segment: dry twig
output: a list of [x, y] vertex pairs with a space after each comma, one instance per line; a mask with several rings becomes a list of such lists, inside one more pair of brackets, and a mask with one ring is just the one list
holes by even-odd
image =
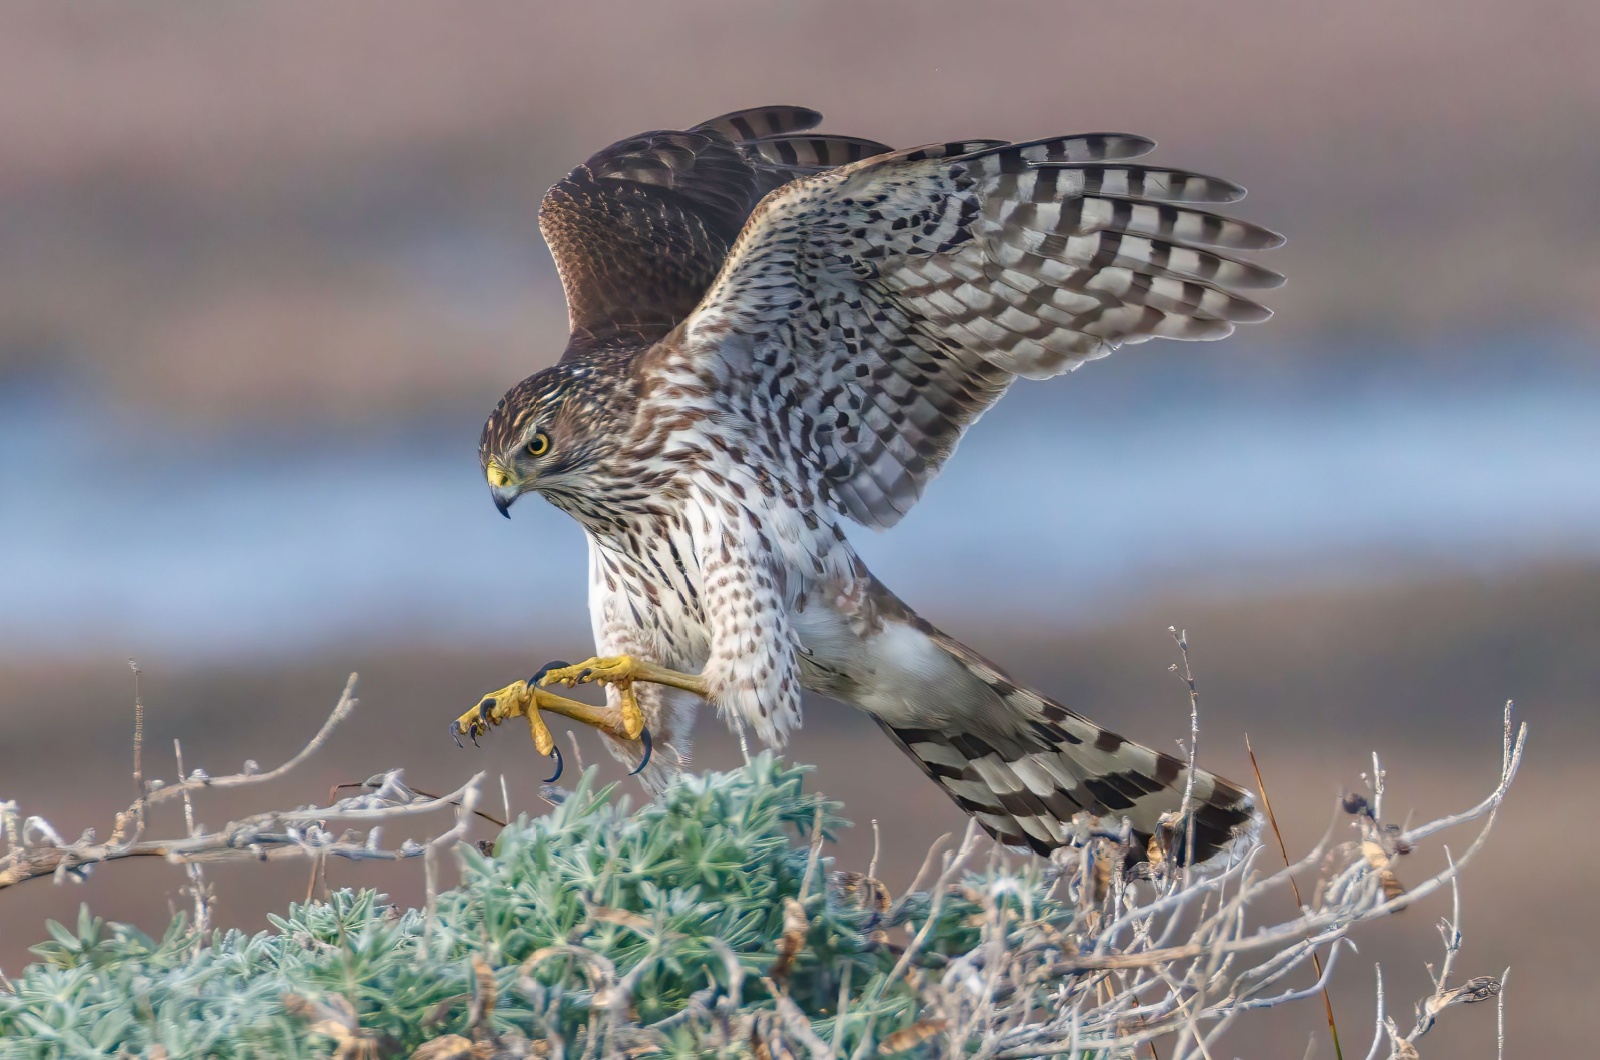
[[[198, 792], [252, 785], [282, 777], [315, 753], [356, 706], [354, 673], [326, 722], [306, 746], [284, 764], [263, 774], [249, 761], [239, 774], [211, 777], [199, 768], [183, 776], [179, 748], [179, 779], [170, 784], [157, 780], [147, 781], [140, 799], [118, 816], [110, 840], [98, 843], [91, 829], [74, 842], [66, 842], [42, 816], [22, 819], [16, 802], [0, 802], [0, 833], [7, 845], [0, 857], [0, 889], [42, 877], [81, 880], [97, 865], [130, 857], [161, 857], [186, 867], [195, 896], [198, 922], [206, 917], [204, 881], [196, 875], [201, 864], [218, 861], [341, 858], [356, 860], [397, 860], [421, 856], [441, 842], [451, 842], [464, 835], [484, 776], [481, 772], [453, 792], [438, 798], [425, 798], [407, 788], [399, 769], [371, 779], [363, 793], [324, 806], [259, 813], [233, 821], [214, 831], [195, 825], [190, 799]], [[380, 825], [450, 807], [457, 811], [454, 826], [429, 845], [410, 840], [391, 850], [380, 845]], [[174, 839], [144, 838], [148, 808], [178, 797], [185, 801], [185, 835]], [[334, 833], [326, 827], [333, 821], [353, 822], [357, 827]]]

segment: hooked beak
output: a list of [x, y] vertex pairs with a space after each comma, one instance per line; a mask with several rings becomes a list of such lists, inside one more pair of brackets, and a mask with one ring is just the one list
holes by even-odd
[[504, 518], [510, 518], [510, 507], [519, 494], [511, 476], [498, 462], [491, 460], [486, 467], [486, 477], [491, 491], [491, 495], [496, 508]]

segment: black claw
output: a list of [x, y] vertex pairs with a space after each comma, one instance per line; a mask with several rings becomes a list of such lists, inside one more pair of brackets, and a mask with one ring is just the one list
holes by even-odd
[[460, 727], [458, 721], [452, 720], [449, 727], [449, 731], [457, 747], [465, 749], [460, 739]]
[[593, 668], [586, 667], [578, 673], [574, 679], [573, 683], [580, 683], [593, 674]]
[[528, 679], [527, 684], [531, 687], [536, 687], [546, 674], [552, 670], [565, 668], [570, 665], [563, 661], [552, 661], [541, 667], [533, 676]]
[[641, 730], [640, 739], [644, 747], [644, 754], [640, 764], [627, 775], [631, 776], [640, 773], [649, 764], [653, 750], [653, 741], [647, 725]]
[[498, 701], [493, 697], [487, 697], [479, 703], [477, 711], [479, 720], [468, 727], [467, 732], [475, 747], [480, 746], [477, 737], [480, 732], [486, 733], [492, 726], [487, 712], [495, 706]]
[[555, 773], [549, 778], [544, 781], [545, 784], [551, 784], [558, 780], [561, 776], [564, 769], [564, 760], [558, 744], [553, 744], [552, 747], [551, 757], [555, 758], [556, 766]]

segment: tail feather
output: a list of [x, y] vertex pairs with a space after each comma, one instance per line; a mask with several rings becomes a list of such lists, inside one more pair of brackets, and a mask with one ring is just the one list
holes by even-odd
[[[1187, 781], [1187, 766], [1174, 757], [1127, 740], [1037, 696], [1045, 707], [1069, 717], [1082, 738], [1059, 724], [1043, 723], [1034, 727], [1033, 737], [1003, 750], [970, 733], [897, 728], [879, 719], [879, 726], [966, 812], [974, 817], [999, 842], [1046, 856], [1069, 842], [1071, 820], [1081, 813], [1111, 823], [1127, 817], [1139, 853], [1161, 826], [1161, 816], [1181, 810]], [[1192, 797], [1194, 809], [1194, 861], [1199, 864], [1223, 857], [1260, 826], [1252, 794], [1207, 771], [1197, 769]], [[1178, 848], [1173, 854], [1181, 863], [1187, 852]]]
[[[1114, 825], [1126, 817], [1141, 856], [1153, 834], [1182, 809], [1188, 791], [1193, 821], [1193, 857], [1196, 865], [1225, 859], [1260, 828], [1252, 793], [1208, 771], [1196, 768], [1191, 791], [1187, 762], [1132, 741], [1011, 680], [980, 656], [908, 611], [905, 616], [931, 642], [985, 686], [1001, 707], [968, 716], [958, 711], [937, 727], [909, 727], [877, 718], [880, 727], [959, 805], [1001, 843], [1046, 855], [1071, 841], [1073, 818], [1082, 813]], [[1180, 863], [1187, 859], [1186, 842], [1173, 842], [1171, 856]], [[1179, 821], [1172, 835], [1185, 835], [1189, 822]]]

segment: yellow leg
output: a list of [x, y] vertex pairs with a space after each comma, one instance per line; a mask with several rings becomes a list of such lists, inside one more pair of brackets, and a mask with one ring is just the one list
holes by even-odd
[[619, 719], [628, 738], [637, 738], [644, 726], [644, 719], [631, 685], [638, 681], [655, 683], [690, 691], [702, 696], [706, 696], [706, 686], [702, 676], [686, 674], [626, 655], [611, 657], [596, 657], [579, 664], [546, 669], [539, 681], [539, 685], [564, 684], [572, 688], [578, 684], [594, 682], [613, 685], [619, 690], [621, 702]]
[[[705, 694], [703, 679], [622, 656], [595, 660], [575, 667], [551, 663], [528, 681], [518, 681], [480, 699], [476, 706], [451, 723], [451, 734], [459, 745], [462, 734], [472, 739], [505, 721], [518, 716], [527, 717], [534, 743], [541, 754], [556, 757], [556, 773], [547, 782], [554, 782], [562, 773], [562, 760], [552, 735], [540, 716], [540, 711], [549, 711], [583, 723], [621, 739], [642, 741], [643, 755], [634, 773], [642, 771], [651, 759], [653, 741], [631, 685], [636, 680], [646, 680]], [[577, 702], [544, 690], [540, 685], [562, 682], [570, 686], [594, 681], [614, 684], [619, 688], [620, 708], [614, 709]]]
[[570, 687], [580, 683], [596, 682], [615, 685], [624, 689], [638, 681], [660, 684], [692, 692], [703, 697], [708, 694], [703, 676], [681, 673], [632, 656], [623, 655], [612, 657], [596, 657], [582, 663], [548, 670], [540, 681], [540, 685], [564, 684]]

